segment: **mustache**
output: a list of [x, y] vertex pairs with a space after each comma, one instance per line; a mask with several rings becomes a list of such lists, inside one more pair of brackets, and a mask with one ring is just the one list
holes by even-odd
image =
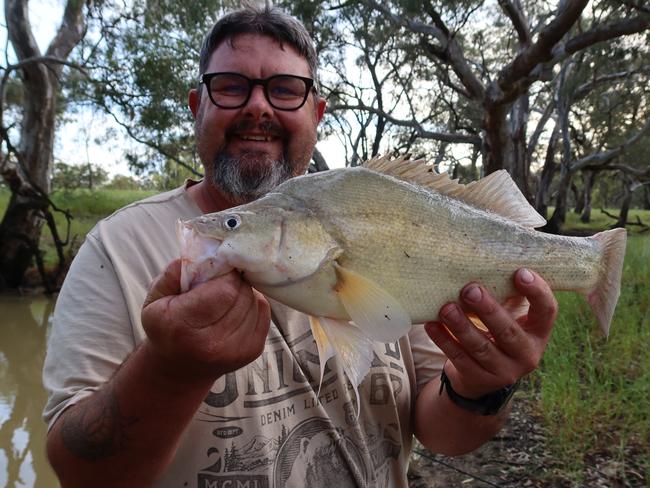
[[269, 137], [275, 137], [283, 139], [287, 139], [287, 133], [280, 125], [273, 121], [266, 121], [258, 122], [245, 119], [234, 123], [227, 129], [225, 134], [227, 138], [231, 138], [242, 132], [251, 132], [253, 131], [262, 133], [262, 135]]

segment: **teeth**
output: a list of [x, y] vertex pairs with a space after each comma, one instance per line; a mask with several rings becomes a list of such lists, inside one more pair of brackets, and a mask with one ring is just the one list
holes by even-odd
[[268, 141], [272, 140], [269, 137], [252, 135], [242, 135], [241, 138], [245, 140], [270, 142]]

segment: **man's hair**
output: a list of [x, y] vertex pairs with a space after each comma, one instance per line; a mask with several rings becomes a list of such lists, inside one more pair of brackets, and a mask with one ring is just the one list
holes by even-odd
[[201, 49], [199, 67], [200, 74], [205, 73], [212, 54], [222, 42], [232, 42], [233, 38], [241, 34], [255, 34], [268, 36], [279, 42], [281, 46], [287, 44], [293, 47], [308, 63], [310, 75], [315, 81], [317, 87], [317, 67], [318, 63], [316, 51], [309, 33], [301, 22], [276, 7], [271, 6], [261, 7], [248, 5], [243, 8], [225, 15], [216, 22], [205, 39]]

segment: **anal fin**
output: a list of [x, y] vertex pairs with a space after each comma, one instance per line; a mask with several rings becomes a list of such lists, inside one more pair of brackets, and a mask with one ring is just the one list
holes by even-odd
[[[373, 341], [365, 335], [363, 331], [346, 320], [339, 320], [322, 317], [310, 319], [313, 331], [315, 327], [318, 331], [314, 334], [317, 344], [321, 361], [321, 378], [319, 384], [319, 392], [326, 361], [335, 354], [340, 362], [343, 369], [353, 387], [357, 403], [357, 417], [360, 411], [360, 403], [358, 387], [370, 369], [373, 357]], [[316, 337], [322, 334], [325, 339]], [[319, 341], [323, 344], [321, 348]]]

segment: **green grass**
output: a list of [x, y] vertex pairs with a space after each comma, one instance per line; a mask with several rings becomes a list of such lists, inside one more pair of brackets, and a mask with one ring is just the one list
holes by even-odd
[[603, 337], [585, 300], [576, 294], [558, 293], [560, 313], [540, 369], [532, 375], [531, 382], [540, 395], [539, 409], [549, 431], [552, 449], [558, 458], [567, 460], [566, 474], [572, 474], [578, 484], [585, 468], [594, 456], [605, 456], [619, 466], [625, 466], [622, 472], [632, 470], [650, 477], [650, 358], [650, 236], [631, 235], [628, 242], [621, 294], [608, 338]]
[[[581, 216], [571, 211], [567, 212], [566, 219], [563, 230], [602, 230], [611, 227], [617, 220], [608, 216], [599, 209], [592, 209], [590, 222], [586, 223], [581, 222], [579, 218]], [[644, 225], [650, 225], [650, 210], [634, 209], [629, 209], [627, 223], [636, 223], [639, 217]], [[609, 213], [618, 217], [619, 209], [604, 209]], [[632, 232], [637, 232], [640, 227], [633, 225], [628, 225], [628, 230]], [[550, 209], [548, 215], [549, 219], [552, 214], [552, 209]]]
[[[99, 220], [109, 215], [119, 208], [156, 193], [152, 191], [130, 190], [110, 190], [106, 189], [96, 190], [78, 189], [71, 191], [58, 191], [53, 193], [52, 200], [59, 208], [69, 211], [74, 217], [70, 224], [70, 233], [71, 241], [74, 241], [70, 251], [74, 253], [87, 234]], [[54, 265], [57, 261], [53, 238], [49, 229], [45, 228], [41, 237], [41, 246], [45, 251], [44, 260], [46, 265]], [[55, 219], [60, 237], [64, 240], [67, 223], [65, 216], [59, 212], [55, 212]]]
[[[99, 220], [109, 215], [118, 209], [135, 201], [157, 193], [153, 191], [131, 190], [114, 190], [102, 189], [96, 190], [78, 189], [70, 191], [56, 191], [52, 194], [51, 198], [55, 205], [63, 210], [68, 210], [73, 216], [70, 227], [70, 235], [73, 246], [68, 251], [73, 254], [82, 242], [85, 236]], [[44, 251], [44, 259], [46, 266], [52, 266], [58, 263], [52, 235], [48, 228], [44, 227], [41, 239], [41, 247]], [[67, 225], [65, 216], [59, 212], [55, 212], [54, 216], [61, 239], [65, 239]], [[8, 190], [0, 188], [0, 212], [4, 213], [10, 195]]]

